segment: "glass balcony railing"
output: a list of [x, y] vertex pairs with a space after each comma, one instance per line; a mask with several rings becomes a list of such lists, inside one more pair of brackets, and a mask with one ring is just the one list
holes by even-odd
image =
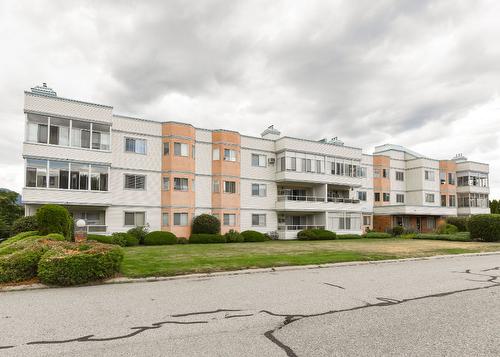
[[322, 202], [345, 203], [358, 203], [361, 201], [357, 199], [346, 198], [334, 197], [321, 197], [309, 195], [278, 195], [277, 198], [278, 201], [292, 201], [315, 202]]
[[278, 225], [278, 231], [298, 231], [308, 229], [325, 229], [325, 225]]

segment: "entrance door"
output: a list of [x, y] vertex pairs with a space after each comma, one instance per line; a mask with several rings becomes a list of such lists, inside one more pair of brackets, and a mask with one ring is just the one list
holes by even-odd
[[419, 231], [420, 233], [421, 229], [421, 217], [417, 217], [416, 220], [416, 227], [417, 231]]

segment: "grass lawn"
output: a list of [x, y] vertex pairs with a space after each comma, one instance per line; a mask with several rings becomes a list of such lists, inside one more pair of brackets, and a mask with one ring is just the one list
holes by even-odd
[[398, 239], [365, 239], [322, 241], [273, 241], [258, 243], [213, 244], [188, 244], [182, 245], [125, 247], [125, 256], [122, 266], [122, 275], [130, 277], [170, 276], [183, 274], [269, 267], [332, 263], [354, 261], [368, 261], [428, 256], [446, 254], [455, 254], [494, 251], [500, 251], [500, 243], [437, 241]]

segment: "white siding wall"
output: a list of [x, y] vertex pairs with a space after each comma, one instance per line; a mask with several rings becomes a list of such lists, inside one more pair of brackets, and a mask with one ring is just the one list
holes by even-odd
[[125, 212], [145, 212], [145, 216], [146, 222], [149, 226], [150, 231], [161, 230], [161, 209], [159, 208], [140, 206], [123, 206], [120, 205], [107, 208], [106, 213], [106, 221], [108, 233], [119, 232], [124, 232], [133, 227], [129, 226], [124, 226], [124, 218]]
[[[241, 209], [240, 224], [240, 231], [249, 230], [254, 230], [265, 233], [266, 232], [277, 231], [277, 216], [276, 211], [270, 210], [262, 210], [254, 209], [256, 210], [248, 209]], [[252, 219], [251, 221], [252, 214], [266, 214], [266, 227], [260, 227], [252, 226]]]
[[207, 208], [211, 208], [212, 179], [210, 176], [206, 176], [196, 175], [195, 194], [195, 205], [197, 209]]

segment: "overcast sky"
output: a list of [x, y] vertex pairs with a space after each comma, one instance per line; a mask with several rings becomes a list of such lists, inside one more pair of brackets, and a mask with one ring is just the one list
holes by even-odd
[[23, 91], [43, 82], [55, 89], [60, 96], [111, 105], [116, 113], [163, 121], [185, 121], [204, 128], [227, 128], [255, 136], [272, 123], [285, 135], [315, 139], [338, 136], [348, 145], [360, 147], [369, 154], [375, 145], [387, 143], [400, 144], [434, 158], [448, 159], [460, 152], [470, 159], [490, 163], [491, 198], [500, 198], [500, 154], [500, 1], [426, 1], [422, 0], [400, 1], [268, 1], [35, 1], [1, 0], [0, 5], [0, 116], [2, 127], [0, 138], [0, 185], [20, 192], [23, 185], [22, 143], [23, 139]]

